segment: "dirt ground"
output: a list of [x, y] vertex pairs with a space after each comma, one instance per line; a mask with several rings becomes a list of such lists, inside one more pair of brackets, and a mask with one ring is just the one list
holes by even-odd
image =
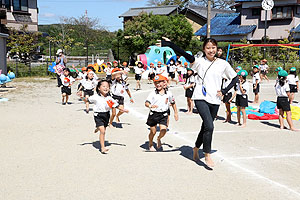
[[[182, 85], [175, 86], [170, 89], [175, 96], [177, 105], [179, 109], [179, 121], [175, 122], [172, 114], [168, 135], [164, 139], [163, 152], [147, 152], [147, 138], [149, 130], [145, 123], [149, 110], [143, 105], [147, 96], [154, 87], [143, 81], [142, 91], [134, 91], [135, 83], [130, 79], [130, 88], [133, 94], [134, 104], [129, 103], [129, 97], [125, 102], [125, 106], [130, 112], [121, 116], [121, 123], [112, 128], [107, 129], [106, 144], [110, 150], [108, 155], [104, 155], [99, 152], [98, 134], [93, 134], [94, 128], [93, 113], [86, 114], [84, 111], [85, 105], [75, 94], [77, 83], [72, 87], [71, 105], [61, 105], [61, 99], [60, 88], [56, 88], [56, 81], [45, 78], [16, 80], [8, 85], [16, 89], [0, 90], [0, 97], [10, 99], [6, 102], [0, 102], [0, 199], [7, 200], [29, 200], [40, 199], [44, 200], [63, 199], [83, 200], [96, 199], [210, 199], [216, 200], [223, 199], [279, 199], [300, 199], [300, 132], [292, 132], [288, 130], [279, 130], [278, 120], [266, 121], [259, 121], [247, 120], [247, 128], [240, 128], [233, 124], [224, 124], [222, 119], [225, 115], [224, 105], [220, 105], [219, 118], [215, 123], [215, 129], [213, 143], [213, 158], [217, 166], [212, 170], [207, 169], [202, 161], [197, 163], [192, 160], [192, 149], [201, 124], [201, 119], [197, 114], [191, 115], [185, 115], [186, 102]], [[262, 83], [260, 100], [275, 100], [274, 81]], [[296, 127], [300, 130], [300, 121], [293, 121]], [[295, 101], [300, 102], [300, 95], [297, 93]], [[253, 100], [252, 92], [248, 99]]]

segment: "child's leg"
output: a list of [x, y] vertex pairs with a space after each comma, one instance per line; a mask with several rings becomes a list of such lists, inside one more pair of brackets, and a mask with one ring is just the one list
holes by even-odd
[[112, 108], [112, 113], [110, 118], [109, 127], [112, 127], [112, 123], [114, 119], [114, 118], [116, 115], [116, 108]]
[[[117, 115], [116, 116], [116, 122], [120, 122], [120, 121], [119, 117], [124, 113], [121, 111], [119, 111]], [[124, 105], [119, 105], [119, 107], [120, 109], [124, 109]]]
[[188, 114], [190, 111], [190, 102], [188, 96], [187, 98], [187, 106]]
[[241, 125], [240, 120], [240, 116], [241, 118], [240, 114], [240, 110], [241, 112], [240, 106], [237, 106], [237, 117], [238, 125]]
[[66, 95], [66, 103], [68, 103], [69, 95]]
[[156, 151], [154, 147], [153, 146], [153, 139], [156, 133], [156, 126], [152, 126], [154, 127], [150, 127], [150, 132], [148, 138], [149, 136], [149, 150], [152, 151]]
[[[86, 101], [86, 111], [88, 114], [89, 110], [89, 101]], [[86, 95], [85, 98], [88, 99], [89, 97], [89, 95]]]
[[225, 103], [227, 116], [226, 118], [226, 122], [230, 122], [231, 120], [231, 114], [230, 103], [226, 102], [228, 103]]
[[295, 131], [297, 131], [294, 126], [293, 123], [291, 116], [292, 115], [291, 111], [286, 111], [286, 118], [290, 128], [290, 130]]
[[246, 114], [245, 107], [242, 107], [241, 109], [243, 116], [243, 123], [242, 127], [246, 127], [246, 118], [247, 118]]
[[284, 115], [284, 111], [281, 109], [279, 109], [279, 117], [280, 129], [284, 129], [284, 120], [283, 122]]
[[62, 95], [62, 103], [66, 102], [65, 101], [66, 94], [64, 92]]
[[162, 145], [161, 142], [161, 140], [165, 135], [167, 131], [167, 127], [165, 125], [161, 125], [160, 123], [160, 133], [157, 139], [157, 149], [160, 149]]
[[99, 138], [101, 149], [101, 153], [105, 153], [109, 150], [105, 148], [105, 134], [106, 128], [103, 126], [101, 126], [97, 128], [101, 131], [100, 132]]
[[290, 104], [292, 104], [294, 99], [294, 93], [290, 93], [290, 97], [289, 95], [290, 99]]

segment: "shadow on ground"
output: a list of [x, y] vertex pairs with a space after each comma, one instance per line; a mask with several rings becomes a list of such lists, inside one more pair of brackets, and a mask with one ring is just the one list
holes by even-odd
[[[80, 146], [91, 145], [96, 149], [100, 151], [101, 147], [100, 149], [100, 145], [99, 141], [94, 141], [96, 142], [89, 143], [85, 143], [79, 144]], [[105, 142], [105, 146], [108, 147], [113, 145], [118, 146], [124, 146], [124, 147], [127, 145], [118, 143], [113, 143], [106, 141]]]
[[[178, 147], [174, 149], [167, 150], [163, 150], [164, 146], [166, 146], [170, 148], [173, 148], [173, 146], [169, 144], [164, 143], [162, 144], [162, 148], [154, 152], [149, 151], [149, 143], [148, 141], [143, 144], [139, 146], [143, 149], [144, 149], [145, 152], [158, 153], [178, 152], [180, 152], [180, 155], [189, 160], [194, 162], [198, 165], [208, 170], [213, 170], [212, 168], [208, 167], [205, 163], [200, 160], [196, 161], [193, 160], [193, 148], [189, 146], [183, 145], [185, 146]], [[200, 159], [204, 158], [204, 154], [201, 148], [199, 151], [199, 155]], [[216, 150], [212, 150], [211, 153], [212, 154], [218, 151]], [[157, 144], [155, 143], [153, 143], [154, 146], [157, 150]]]

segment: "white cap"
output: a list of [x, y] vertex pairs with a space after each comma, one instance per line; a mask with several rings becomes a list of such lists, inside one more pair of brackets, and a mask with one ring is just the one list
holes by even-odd
[[60, 55], [58, 54], [63, 53], [62, 49], [58, 49], [57, 51], [57, 55]]

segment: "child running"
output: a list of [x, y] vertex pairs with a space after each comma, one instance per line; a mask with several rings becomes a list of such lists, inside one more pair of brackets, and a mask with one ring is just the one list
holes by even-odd
[[155, 71], [156, 73], [154, 63], [150, 63], [150, 67], [148, 71], [149, 72], [148, 75], [148, 84], [152, 84], [153, 79], [155, 76]]
[[290, 88], [290, 94], [289, 99], [291, 105], [293, 102], [295, 93], [297, 93], [299, 89], [299, 79], [296, 72], [296, 67], [292, 67], [290, 70], [290, 74], [287, 76], [287, 80]]
[[107, 68], [104, 69], [104, 71], [106, 74], [106, 80], [109, 82], [111, 82], [112, 76], [112, 63], [110, 62], [107, 63]]
[[253, 77], [252, 81], [253, 87], [253, 92], [255, 95], [254, 103], [257, 104], [259, 103], [259, 98], [260, 84], [261, 78], [260, 80], [259, 70], [259, 66], [257, 65], [256, 64], [253, 68]]
[[161, 149], [162, 145], [161, 140], [165, 135], [167, 130], [168, 124], [168, 112], [170, 105], [173, 107], [175, 120], [178, 121], [178, 112], [176, 107], [175, 100], [171, 92], [163, 88], [165, 87], [167, 80], [167, 78], [161, 75], [156, 75], [154, 78], [154, 84], [156, 88], [156, 90], [150, 93], [146, 100], [145, 105], [146, 107], [150, 109], [150, 112], [146, 123], [149, 127], [150, 125], [149, 142], [149, 150], [152, 151], [156, 151], [156, 150], [153, 145], [153, 140], [156, 133], [157, 125], [159, 125], [160, 131], [160, 133], [157, 139], [157, 150]]
[[269, 81], [268, 77], [267, 76], [269, 66], [267, 65], [267, 61], [268, 60], [264, 59], [260, 61], [262, 62], [261, 63], [259, 67], [260, 69], [261, 80], [265, 79], [265, 80]]
[[287, 80], [288, 73], [284, 70], [280, 70], [278, 74], [278, 80], [279, 80], [276, 84], [275, 89], [277, 97], [277, 107], [279, 110], [279, 117], [280, 129], [284, 129], [284, 112], [286, 112], [286, 118], [290, 128], [290, 130], [294, 131], [298, 131], [294, 126], [292, 121], [291, 116], [292, 115], [289, 101], [290, 92], [290, 88], [286, 80]]
[[110, 110], [113, 108], [117, 108], [121, 111], [127, 113], [128, 113], [128, 110], [123, 110], [125, 109], [120, 108], [119, 104], [110, 96], [109, 95], [110, 85], [108, 81], [107, 80], [103, 80], [99, 82], [98, 83], [96, 89], [96, 94], [95, 94], [87, 99], [83, 99], [86, 101], [89, 101], [95, 104], [93, 108], [94, 114], [94, 120], [96, 124], [95, 134], [99, 131], [100, 131], [99, 140], [101, 148], [101, 153], [106, 154], [108, 150], [105, 146], [105, 137], [106, 127], [108, 126], [110, 117]]
[[[236, 94], [235, 92], [233, 96], [233, 91], [234, 91], [232, 87], [223, 97], [223, 100], [222, 100], [225, 105], [226, 109], [226, 121], [225, 119], [224, 123], [230, 122], [229, 123], [232, 121], [231, 116], [232, 112], [231, 114], [231, 109], [230, 105], [232, 101], [236, 95]], [[230, 80], [225, 77], [223, 77], [222, 84], [222, 89], [223, 89], [227, 88], [231, 81], [232, 80]]]
[[142, 75], [145, 71], [143, 68], [144, 66], [142, 62], [140, 60], [139, 62], [138, 60], [137, 65], [138, 66], [134, 67], [135, 73], [136, 86], [136, 90], [141, 90], [141, 86], [140, 81], [141, 81]]
[[79, 82], [77, 90], [77, 95], [81, 98], [85, 97], [84, 96], [83, 89], [84, 88], [80, 86], [82, 86], [82, 81], [84, 78], [84, 76], [85, 78], [87, 73], [87, 69], [88, 68], [84, 67], [80, 70], [82, 71], [80, 72], [74, 67], [75, 68], [77, 73], [78, 73], [78, 77], [74, 80], [80, 80], [80, 84]]
[[124, 73], [121, 69], [117, 68], [114, 68], [112, 72], [112, 84], [111, 88], [112, 98], [116, 100], [117, 101], [119, 105], [120, 110], [117, 115], [116, 113], [116, 109], [114, 107], [112, 110], [112, 114], [110, 118], [109, 126], [113, 128], [112, 123], [115, 117], [116, 117], [116, 122], [120, 123], [120, 118], [119, 118], [124, 112], [121, 110], [124, 109], [124, 102], [125, 92], [127, 93], [130, 98], [130, 102], [132, 103], [134, 102], [131, 95], [130, 91], [127, 85], [123, 80], [122, 78], [122, 74]]
[[75, 80], [70, 74], [70, 70], [69, 68], [65, 68], [63, 69], [63, 73], [60, 77], [62, 84], [61, 92], [62, 94], [62, 105], [70, 104], [72, 104], [68, 102], [69, 98], [69, 97], [71, 94], [71, 86]]
[[194, 90], [195, 82], [194, 72], [191, 68], [187, 68], [187, 78], [184, 86], [185, 92], [185, 97], [187, 98], [187, 102], [188, 110], [187, 114], [193, 114], [193, 107], [194, 107], [192, 98]]
[[171, 59], [169, 65], [168, 64], [169, 71], [169, 75], [171, 79], [171, 81], [175, 82], [177, 86], [178, 82], [178, 81], [174, 79], [175, 77], [175, 73], [177, 69], [176, 63], [175, 63], [174, 59]]
[[[90, 96], [94, 95], [94, 91], [98, 83], [98, 82], [95, 78], [94, 80], [94, 75], [93, 71], [89, 71], [87, 74], [87, 76], [81, 81], [84, 94], [84, 98], [88, 99]], [[88, 115], [89, 111], [89, 101], [86, 101], [86, 112]]]
[[[246, 80], [247, 75], [248, 77], [248, 73], [246, 70], [242, 70], [238, 72], [239, 81], [237, 84], [236, 93], [236, 97], [237, 115], [238, 125], [244, 128], [245, 126], [246, 128], [246, 120], [247, 118], [245, 108], [248, 107], [248, 98], [249, 84]], [[243, 115], [243, 124], [241, 124], [241, 111]]]

